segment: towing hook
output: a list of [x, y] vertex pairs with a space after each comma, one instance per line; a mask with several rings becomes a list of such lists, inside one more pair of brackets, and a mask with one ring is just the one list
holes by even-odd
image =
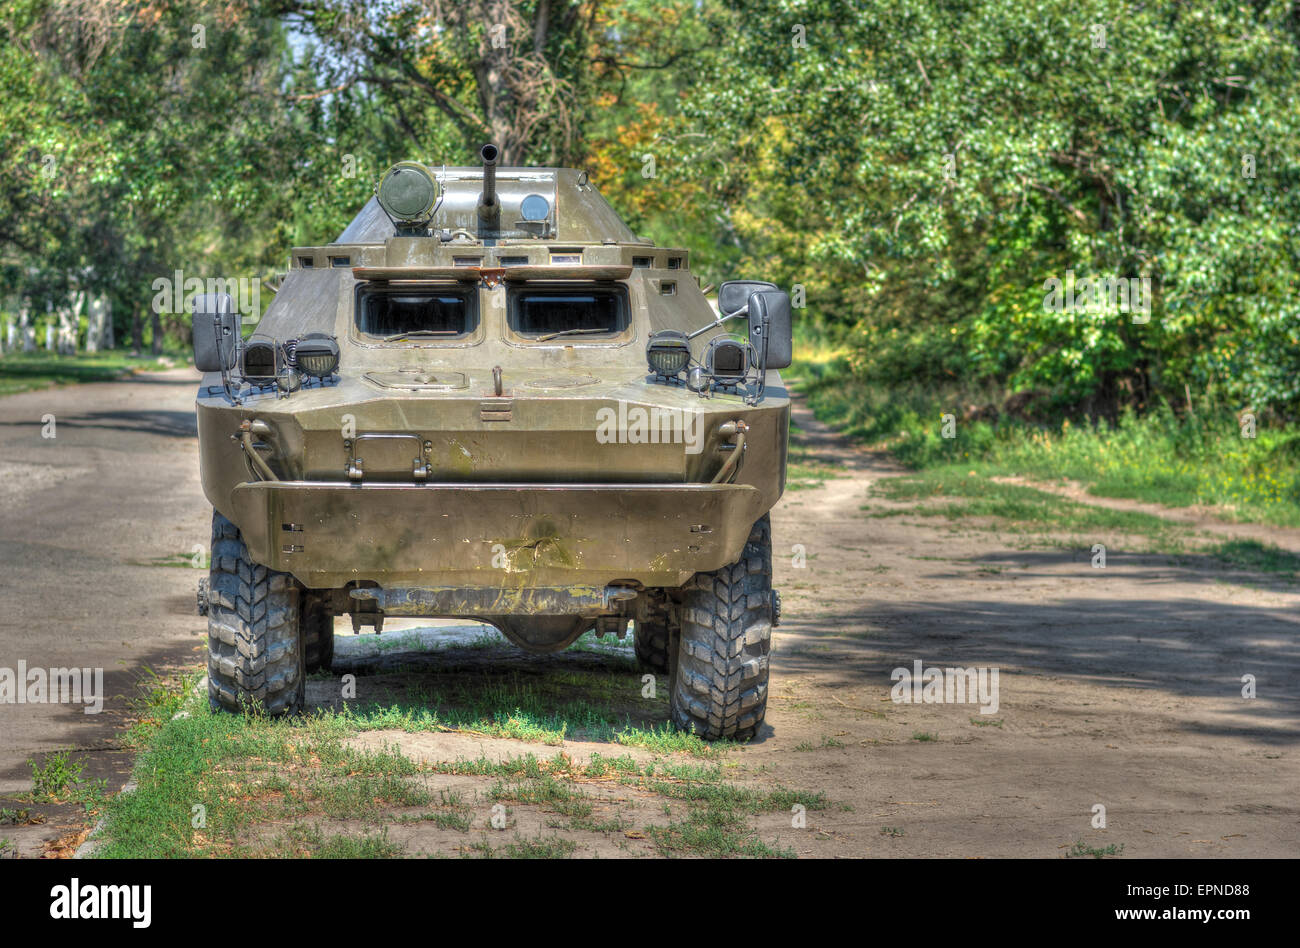
[[745, 450], [746, 434], [750, 427], [745, 421], [739, 419], [723, 423], [718, 430], [723, 437], [736, 437], [732, 449], [727, 459], [714, 477], [711, 482], [715, 484], [727, 482], [735, 471], [742, 455]]
[[252, 440], [254, 433], [263, 438], [270, 434], [270, 427], [264, 421], [245, 419], [239, 425], [239, 441], [248, 460], [258, 475], [264, 480], [273, 482], [279, 480], [262, 457], [256, 451]]

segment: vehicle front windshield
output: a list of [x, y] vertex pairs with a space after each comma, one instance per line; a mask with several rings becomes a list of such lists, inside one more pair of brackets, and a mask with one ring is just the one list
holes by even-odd
[[510, 326], [515, 333], [542, 341], [548, 338], [563, 335], [609, 335], [623, 331], [627, 324], [626, 296], [620, 287], [588, 287], [529, 287], [512, 290], [510, 304]]
[[440, 338], [453, 339], [466, 336], [475, 330], [477, 319], [476, 293], [474, 289], [454, 286], [380, 284], [364, 286], [359, 290], [356, 311], [356, 325], [363, 334], [395, 341], [402, 338]]

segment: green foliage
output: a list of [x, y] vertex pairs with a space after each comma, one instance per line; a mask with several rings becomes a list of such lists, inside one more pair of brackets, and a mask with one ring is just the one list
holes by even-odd
[[[282, 94], [287, 45], [281, 25], [249, 16], [247, 10], [208, 0], [164, 4], [16, 0], [0, 14], [0, 142], [8, 160], [0, 172], [0, 303], [16, 312], [25, 300], [36, 312], [65, 305], [71, 291], [107, 294], [119, 320], [118, 339], [130, 325], [137, 347], [142, 340], [141, 317], [150, 312], [154, 281], [182, 269], [187, 277], [260, 277], [281, 254], [287, 199], [298, 173], [297, 135]], [[160, 352], [163, 332], [181, 322], [158, 314], [153, 349]]]
[[[31, 353], [15, 352], [6, 354], [0, 361], [0, 395], [48, 387], [52, 385], [107, 381], [121, 378], [132, 370], [157, 371], [169, 366], [161, 360], [131, 359], [121, 352], [103, 352], [73, 356], [65, 356], [45, 351]], [[186, 360], [189, 354], [177, 351], [171, 356], [178, 361]]]
[[30, 758], [27, 762], [32, 772], [33, 787], [30, 798], [34, 802], [62, 803], [70, 802], [82, 805], [89, 816], [102, 806], [107, 783], [107, 779], [87, 780], [81, 778], [85, 762], [71, 759], [72, 750], [60, 750], [47, 755], [42, 765], [38, 765]]
[[[843, 361], [804, 371], [811, 404], [822, 419], [866, 443], [887, 449], [911, 468], [951, 472], [959, 478], [976, 471], [981, 482], [992, 476], [1019, 476], [1041, 481], [1065, 479], [1084, 485], [1093, 495], [1137, 500], [1169, 506], [1205, 505], [1226, 518], [1300, 527], [1300, 431], [1280, 425], [1245, 426], [1240, 417], [1208, 403], [1179, 412], [1162, 402], [1144, 415], [1128, 408], [1114, 421], [1072, 423], [1068, 418], [1047, 425], [1004, 415], [993, 420], [965, 418], [956, 393], [902, 385], [887, 389], [856, 381]], [[944, 414], [953, 415], [952, 438], [944, 438]]]
[[81, 775], [84, 765], [82, 761], [70, 760], [70, 751], [57, 751], [48, 755], [41, 766], [29, 759], [28, 764], [32, 772], [33, 786], [32, 795], [35, 800], [59, 801], [81, 780]]
[[[1159, 3], [1133, 7], [1110, 0], [989, 0], [958, 3], [740, 0], [727, 5], [735, 17], [734, 42], [719, 49], [706, 93], [683, 104], [688, 116], [720, 126], [747, 218], [735, 217], [756, 260], [774, 258], [786, 279], [806, 285], [811, 308], [843, 328], [855, 373], [869, 382], [960, 383], [1009, 392], [1042, 389], [1051, 409], [1114, 417], [1125, 404], [1141, 409], [1186, 387], [1291, 419], [1300, 409], [1300, 326], [1293, 288], [1300, 146], [1293, 106], [1298, 94], [1297, 25], [1288, 4]], [[1090, 313], [1046, 308], [1048, 278], [1065, 279], [1071, 270], [1077, 278], [1150, 278], [1153, 298], [1148, 323], [1104, 305]], [[700, 145], [696, 156], [705, 165], [716, 146]]]
[[[1251, 408], [1271, 423], [1300, 416], [1300, 310], [1295, 298], [1300, 184], [1300, 22], [1282, 1], [1126, 4], [1115, 0], [689, 0], [521, 0], [434, 5], [394, 0], [363, 9], [347, 0], [261, 0], [255, 3], [15, 0], [0, 13], [0, 144], [11, 159], [0, 170], [0, 304], [27, 298], [38, 313], [77, 287], [111, 294], [120, 319], [147, 313], [154, 278], [185, 275], [271, 278], [291, 245], [332, 240], [366, 199], [377, 176], [394, 159], [469, 162], [478, 143], [495, 138], [511, 161], [584, 164], [637, 231], [693, 251], [692, 269], [710, 284], [732, 276], [767, 277], [807, 295], [801, 322], [826, 332], [858, 379], [887, 388], [944, 389], [1000, 410], [1014, 394], [1033, 394], [1034, 420], [1106, 418], [1204, 399], [1220, 414]], [[1087, 306], [1057, 306], [1052, 282], [1150, 281], [1149, 312], [1127, 313], [1107, 292]], [[165, 316], [158, 335], [185, 336], [181, 318]], [[194, 24], [206, 24], [205, 46], [195, 46]]]

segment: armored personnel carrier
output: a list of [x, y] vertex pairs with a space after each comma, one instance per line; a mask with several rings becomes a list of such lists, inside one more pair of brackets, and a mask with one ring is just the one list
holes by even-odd
[[580, 170], [497, 167], [498, 149], [485, 145], [479, 167], [432, 167], [404, 161], [382, 175], [373, 197], [333, 244], [293, 249], [289, 270], [265, 315], [247, 338], [228, 294], [197, 295], [191, 308], [196, 365], [204, 373], [196, 401], [203, 490], [214, 509], [206, 608], [209, 624], [209, 696], [213, 709], [292, 713], [303, 707], [305, 675], [331, 665], [335, 616], [380, 631], [387, 617], [448, 617], [486, 621], [519, 647], [540, 653], [566, 648], [585, 632], [632, 634], [638, 659], [668, 678], [672, 721], [709, 739], [751, 737], [765, 717], [771, 632], [780, 612], [772, 577], [769, 512], [784, 490], [790, 401], [777, 371], [791, 362], [790, 298], [770, 283], [731, 280], [719, 288], [716, 314], [691, 270], [688, 252], [637, 238]]

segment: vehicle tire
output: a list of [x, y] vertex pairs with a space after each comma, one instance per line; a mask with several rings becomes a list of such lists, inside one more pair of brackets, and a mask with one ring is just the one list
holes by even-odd
[[660, 674], [670, 673], [669, 648], [669, 629], [666, 617], [657, 615], [655, 618], [644, 621], [638, 620], [634, 622], [633, 638], [636, 657], [642, 670]]
[[299, 619], [299, 586], [289, 574], [276, 571], [252, 561], [237, 527], [214, 510], [212, 532], [208, 627], [208, 684], [211, 709], [238, 712], [258, 708], [270, 715], [297, 713], [303, 707], [305, 691], [304, 657]]
[[313, 597], [305, 596], [300, 618], [303, 640], [305, 672], [310, 674], [318, 670], [331, 670], [334, 653], [334, 616], [321, 601]]
[[770, 644], [773, 614], [770, 520], [766, 514], [754, 526], [738, 561], [716, 571], [696, 574], [684, 588], [677, 658], [671, 679], [670, 713], [676, 726], [712, 741], [723, 737], [742, 741], [753, 736], [764, 720], [768, 688]]

